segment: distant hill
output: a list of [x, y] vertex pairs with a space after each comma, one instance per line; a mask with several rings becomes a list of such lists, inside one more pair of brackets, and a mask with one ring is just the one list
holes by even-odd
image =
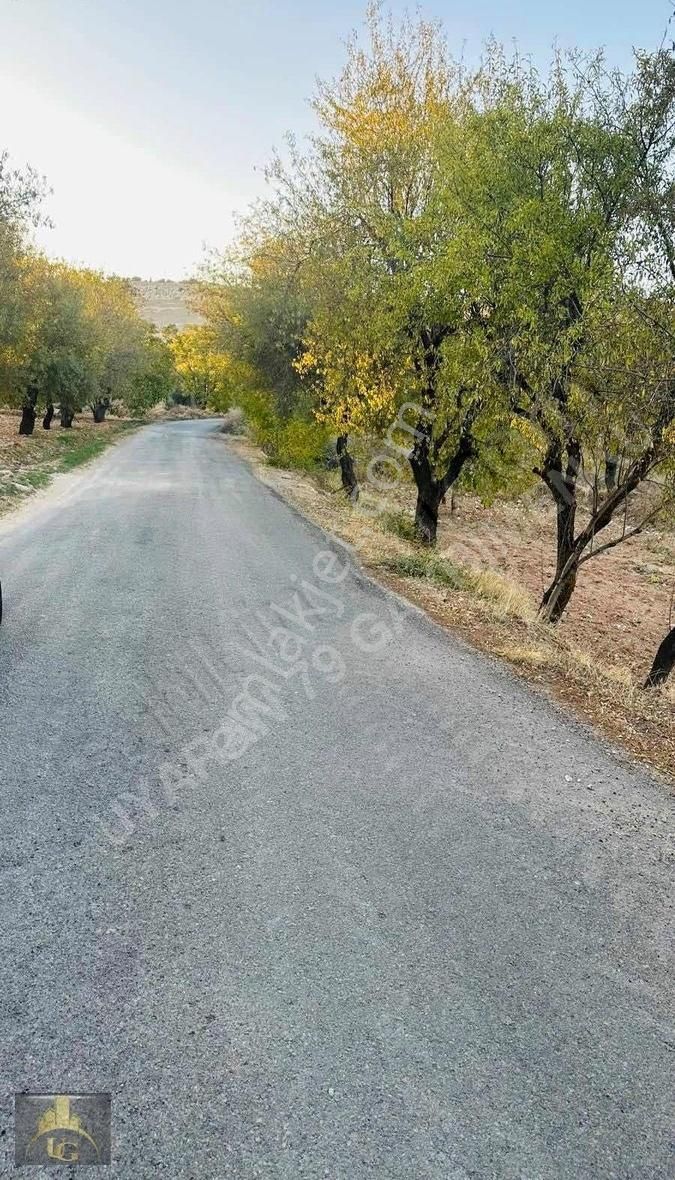
[[190, 297], [195, 285], [191, 281], [146, 280], [135, 277], [130, 280], [135, 293], [138, 307], [142, 316], [160, 328], [173, 324], [180, 328], [193, 324], [199, 324], [205, 321], [189, 307]]

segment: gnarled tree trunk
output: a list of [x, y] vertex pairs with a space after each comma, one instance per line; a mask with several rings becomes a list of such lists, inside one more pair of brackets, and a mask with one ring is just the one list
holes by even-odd
[[437, 538], [438, 516], [439, 507], [444, 494], [442, 481], [434, 477], [429, 455], [429, 440], [426, 436], [417, 440], [409, 458], [417, 490], [417, 497], [415, 513], [415, 530], [418, 538], [424, 545], [435, 546]]
[[439, 478], [434, 473], [435, 463], [442, 440], [432, 441], [432, 425], [426, 418], [417, 423], [415, 444], [409, 456], [409, 460], [417, 489], [415, 528], [418, 538], [424, 545], [435, 546], [437, 538], [438, 516], [439, 508], [448, 490], [455, 484], [465, 464], [478, 453], [471, 432], [471, 417], [466, 421], [458, 442], [456, 451], [446, 466], [444, 475]]
[[553, 495], [556, 504], [557, 524], [556, 564], [555, 576], [543, 596], [540, 605], [540, 614], [547, 622], [558, 623], [575, 589], [579, 562], [572, 560], [575, 552], [576, 494], [576, 484], [581, 463], [581, 448], [575, 440], [570, 440], [567, 445], [567, 464], [563, 471], [562, 456], [560, 450], [551, 450], [547, 456], [546, 467], [539, 473]]
[[45, 415], [44, 414], [42, 425], [45, 430], [49, 430], [54, 416], [54, 406], [52, 402], [48, 403]]
[[663, 640], [658, 649], [651, 669], [643, 687], [647, 688], [656, 687], [666, 682], [675, 663], [675, 626], [670, 631]]
[[22, 408], [22, 416], [19, 428], [19, 435], [31, 436], [34, 429], [36, 417], [36, 412], [34, 407], [25, 404]]
[[34, 429], [36, 417], [36, 408], [38, 396], [37, 390], [33, 387], [28, 388], [22, 407], [22, 416], [19, 428], [19, 435], [31, 436]]
[[95, 424], [96, 423], [102, 423], [105, 419], [106, 413], [110, 407], [110, 400], [107, 396], [106, 398], [100, 398], [96, 401], [91, 403], [91, 407]]
[[340, 467], [342, 485], [349, 499], [355, 503], [359, 497], [359, 487], [354, 460], [348, 449], [348, 434], [341, 434], [336, 441], [336, 451]]
[[[450, 424], [434, 436], [433, 421], [438, 408], [437, 381], [441, 363], [443, 342], [454, 330], [446, 324], [418, 330], [417, 338], [422, 350], [413, 363], [421, 380], [420, 414], [415, 431], [415, 443], [408, 457], [417, 489], [415, 528], [418, 539], [425, 545], [435, 546], [437, 538], [438, 516], [439, 507], [449, 489], [454, 485], [466, 463], [478, 454], [472, 430], [480, 405], [478, 400], [463, 407], [464, 389], [459, 389], [457, 397], [457, 411], [464, 411], [455, 452], [450, 460], [444, 458], [442, 469], [439, 460], [450, 435]], [[437, 475], [439, 468], [444, 471], [441, 477]]]
[[61, 406], [60, 411], [60, 419], [62, 428], [71, 429], [75, 415], [75, 412], [73, 408], [66, 406]]
[[572, 560], [574, 549], [574, 534], [576, 511], [576, 501], [569, 503], [560, 500], [557, 504], [557, 536], [556, 575], [543, 595], [540, 605], [540, 612], [545, 621], [555, 624], [559, 621], [571, 598], [576, 586], [578, 563]]

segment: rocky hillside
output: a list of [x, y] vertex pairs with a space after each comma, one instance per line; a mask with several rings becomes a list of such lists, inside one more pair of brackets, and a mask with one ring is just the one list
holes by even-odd
[[190, 299], [194, 284], [189, 281], [157, 280], [145, 280], [135, 277], [130, 280], [137, 298], [139, 310], [144, 317], [161, 329], [173, 323], [180, 328], [190, 324], [203, 323], [201, 317], [190, 308]]

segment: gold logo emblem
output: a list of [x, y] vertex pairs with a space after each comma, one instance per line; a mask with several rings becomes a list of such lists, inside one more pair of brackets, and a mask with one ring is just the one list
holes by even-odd
[[81, 1118], [70, 1110], [70, 1096], [58, 1095], [54, 1101], [54, 1105], [48, 1108], [38, 1121], [36, 1133], [29, 1143], [26, 1154], [28, 1159], [35, 1144], [45, 1143], [46, 1152], [50, 1159], [65, 1163], [80, 1163], [80, 1151], [83, 1144], [88, 1143], [94, 1151], [98, 1162], [100, 1154], [97, 1144], [87, 1131]]
[[[17, 1096], [16, 1109], [20, 1116], [16, 1129], [17, 1164], [86, 1165], [108, 1163], [110, 1157], [109, 1136], [110, 1095], [52, 1095]], [[103, 1150], [101, 1150], [99, 1135], [103, 1131]]]

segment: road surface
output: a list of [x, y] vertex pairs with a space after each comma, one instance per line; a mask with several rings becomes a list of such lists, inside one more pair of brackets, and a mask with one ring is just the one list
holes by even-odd
[[472, 652], [362, 577], [343, 549], [297, 516], [230, 454], [213, 421], [147, 427], [0, 527], [5, 616], [0, 637], [0, 763], [2, 768], [0, 1017], [1, 1175], [13, 1174], [13, 1092], [112, 1093], [113, 1177], [226, 1177], [569, 1180], [672, 1176], [673, 1029], [669, 927], [668, 798], [664, 790], [490, 660]]

